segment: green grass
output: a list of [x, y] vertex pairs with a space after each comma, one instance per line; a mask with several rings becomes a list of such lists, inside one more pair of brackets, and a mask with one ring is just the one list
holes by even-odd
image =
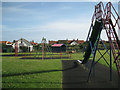
[[[107, 52], [104, 56], [107, 62], [109, 63], [107, 64], [103, 58], [100, 58], [102, 59], [98, 62], [100, 63], [107, 66], [108, 67], [110, 66], [108, 64], [110, 64], [110, 57], [108, 53]], [[113, 63], [114, 61], [113, 54], [112, 56], [112, 66], [113, 70], [117, 70], [115, 63]], [[95, 61], [96, 60], [97, 60], [101, 57], [99, 53], [97, 52]], [[104, 50], [99, 51], [103, 54], [104, 52], [105, 54], [105, 50]]]
[[[19, 59], [22, 57], [13, 57], [15, 56], [9, 57], [2, 57], [2, 74], [5, 76], [2, 79], [2, 87], [5, 88], [62, 88], [62, 64], [61, 60], [83, 60], [83, 52], [79, 53], [72, 54], [70, 59], [59, 59], [41, 60], [36, 60], [38, 59], [33, 60], [23, 59]], [[102, 58], [99, 62], [107, 66], [108, 68], [108, 66]], [[107, 53], [105, 56], [109, 64], [109, 56]], [[100, 55], [97, 51], [96, 57], [96, 61], [100, 56]], [[116, 70], [116, 68], [115, 64], [112, 65], [113, 69]], [[104, 51], [106, 50], [101, 50], [102, 53], [106, 52]], [[113, 57], [112, 60], [114, 60]], [[49, 54], [48, 56], [50, 56]], [[90, 59], [92, 59], [91, 57]]]
[[2, 57], [3, 60], [2, 65], [2, 70], [3, 68], [2, 73], [4, 75], [10, 75], [7, 77], [3, 77], [2, 80], [3, 83], [2, 84], [3, 88], [32, 88], [30, 87], [35, 88], [61, 88], [62, 86], [62, 70], [61, 72], [62, 68], [61, 61], [59, 60], [20, 60], [19, 58], [13, 57]]

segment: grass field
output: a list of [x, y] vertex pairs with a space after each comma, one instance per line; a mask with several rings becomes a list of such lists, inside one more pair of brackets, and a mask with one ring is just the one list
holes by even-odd
[[[21, 58], [20, 56], [18, 57], [10, 56], [9, 57], [5, 56], [7, 57], [2, 57], [2, 73], [3, 77], [2, 78], [2, 87], [5, 88], [62, 88], [62, 65], [61, 60], [63, 60], [63, 59], [59, 59], [41, 60], [37, 59], [33, 60], [33, 59], [28, 60], [24, 59], [24, 60], [19, 58]], [[74, 53], [76, 54], [72, 54], [70, 59], [64, 59], [65, 60], [82, 60], [83, 58], [83, 53]], [[102, 58], [99, 62], [108, 66]], [[106, 53], [106, 59], [109, 63], [109, 57]], [[98, 58], [100, 57], [99, 53], [97, 53], [96, 58]], [[115, 64], [113, 64], [113, 69], [116, 70]], [[103, 49], [102, 53], [106, 52]]]
[[35, 88], [60, 88], [61, 86], [62, 80], [61, 76], [62, 78], [62, 72], [61, 61], [59, 60], [20, 60], [19, 58], [11, 57], [3, 57], [2, 60], [3, 58], [2, 67], [3, 65], [2, 69], [3, 68], [2, 72], [3, 76], [2, 80], [3, 84], [2, 83], [3, 88], [9, 87], [12, 88], [32, 88], [30, 87]]

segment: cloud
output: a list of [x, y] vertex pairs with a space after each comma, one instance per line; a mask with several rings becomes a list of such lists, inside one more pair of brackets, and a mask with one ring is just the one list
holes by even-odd
[[41, 25], [35, 25], [30, 27], [24, 28], [10, 28], [5, 26], [3, 29], [3, 31], [4, 37], [2, 38], [7, 38], [13, 36], [13, 34], [17, 34], [15, 35], [19, 37], [13, 37], [15, 40], [15, 38], [19, 38], [23, 37], [30, 38], [31, 40], [35, 39], [33, 40], [37, 40], [43, 37], [47, 37], [46, 38], [57, 40], [55, 39], [67, 39], [65, 38], [74, 39], [72, 38], [77, 39], [75, 38], [83, 39], [85, 40], [87, 35], [88, 29], [89, 31], [89, 26], [90, 26], [89, 22], [85, 23], [87, 22], [83, 22], [79, 20], [63, 20], [59, 21], [56, 21], [47, 23], [40, 26]]
[[[65, 39], [67, 38], [74, 39], [72, 38], [77, 39], [75, 38], [83, 39], [85, 40], [88, 33], [89, 28], [90, 26], [90, 22], [92, 22], [88, 20], [90, 20], [90, 18], [87, 14], [87, 19], [86, 17], [81, 15], [81, 17], [74, 17], [77, 19], [64, 20], [63, 17], [61, 21], [60, 19], [55, 21], [54, 20], [42, 23], [42, 24], [37, 23], [37, 25], [32, 25], [26, 26], [22, 28], [23, 27], [15, 27], [13, 28], [5, 26], [3, 28], [3, 38], [7, 40], [9, 40], [11, 38], [13, 40], [18, 38], [18, 39], [22, 37], [29, 38], [31, 40], [37, 40], [42, 39], [40, 38], [45, 37], [51, 39]], [[15, 6], [13, 7], [3, 7], [4, 11], [6, 11], [16, 13], [22, 13], [22, 14], [30, 12], [31, 13], [30, 16], [30, 18], [32, 14], [34, 14], [38, 13], [29, 9], [23, 8], [23, 6], [18, 6], [20, 7]], [[73, 9], [70, 7], [69, 7], [64, 6], [64, 7], [60, 8], [65, 10], [69, 9]], [[7, 18], [10, 20], [8, 21], [13, 20], [13, 18]], [[14, 20], [18, 21], [18, 19], [14, 18], [15, 19]], [[35, 16], [37, 15], [34, 16], [36, 17], [39, 15]], [[21, 19], [20, 17], [19, 19]], [[46, 19], [46, 16], [45, 17]]]
[[[68, 31], [74, 31], [79, 30], [84, 27], [87, 27], [85, 26], [90, 24], [88, 23], [87, 23], [80, 21], [68, 20], [65, 20], [61, 21], [55, 21], [43, 24], [44, 25], [34, 25], [30, 27], [26, 28], [16, 28], [11, 30], [13, 30], [17, 29], [17, 30], [21, 29], [19, 30], [28, 31], [26, 30], [33, 31], [52, 31], [56, 30], [65, 31], [63, 30]], [[5, 26], [4, 25], [4, 30], [9, 30], [9, 28]]]
[[72, 8], [73, 7], [64, 6], [59, 9], [66, 10], [71, 10]]
[[3, 6], [2, 9], [3, 20], [5, 23], [9, 21], [11, 22], [12, 21], [20, 22], [19, 21], [25, 22], [29, 21], [30, 23], [30, 21], [39, 20], [43, 20], [44, 19], [45, 20], [49, 18], [50, 16], [45, 13], [47, 12], [43, 11], [43, 13], [41, 10], [41, 13], [39, 9], [34, 9], [30, 7], [30, 3], [27, 3], [27, 5], [31, 8], [25, 8], [27, 7], [26, 4], [22, 4], [24, 3], [20, 4], [18, 6], [18, 4], [15, 6]]
[[3, 12], [10, 13], [22, 13], [22, 14], [26, 13], [30, 14], [34, 13], [32, 10], [20, 7], [21, 6], [8, 6], [10, 7], [6, 6], [8, 7], [2, 7]]
[[55, 30], [59, 30], [64, 31], [64, 30], [69, 31], [74, 31], [79, 30], [87, 25], [85, 24], [87, 23], [83, 23], [79, 22], [80, 23], [76, 22], [69, 22], [65, 21], [62, 21], [58, 22], [53, 22], [46, 25], [42, 26], [42, 29], [46, 30], [45, 29]]
[[[55, 21], [47, 23], [42, 25], [38, 25], [30, 26], [26, 28], [10, 28], [4, 25], [3, 28], [3, 39], [7, 40], [11, 39], [11, 41], [15, 39], [19, 39], [19, 38], [23, 37], [29, 40], [34, 40], [38, 42], [40, 42], [42, 37], [46, 37], [47, 39], [52, 40], [67, 39], [67, 38], [70, 39], [78, 39], [76, 38], [86, 40], [86, 36], [87, 37], [90, 25], [90, 20], [89, 22], [87, 18], [85, 22], [81, 21], [83, 20], [77, 19], [73, 19], [75, 20], [67, 20]], [[101, 35], [102, 39], [107, 40], [106, 32], [104, 30]], [[12, 38], [9, 38], [10, 37]]]

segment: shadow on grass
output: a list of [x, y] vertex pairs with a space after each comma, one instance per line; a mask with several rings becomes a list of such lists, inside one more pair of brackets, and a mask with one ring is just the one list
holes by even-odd
[[[60, 82], [1, 82], [4, 83], [40, 83], [53, 84], [60, 84], [62, 83]], [[85, 81], [81, 81], [83, 82], [66, 82], [61, 84], [80, 84], [86, 83], [84, 84], [88, 83]]]
[[61, 84], [61, 82], [1, 82], [4, 83], [43, 83], [50, 84], [48, 83], [53, 84]]
[[29, 72], [19, 73], [7, 74], [3, 74], [2, 77], [17, 76], [24, 75], [34, 74], [45, 73], [54, 72], [61, 71], [65, 71], [77, 68], [78, 66], [78, 65], [75, 61], [74, 64], [72, 67], [61, 70], [56, 70], [58, 69], [52, 70], [40, 71], [33, 72]]
[[[19, 54], [17, 55], [20, 56], [38, 56], [39, 55], [39, 56], [43, 54]], [[7, 54], [5, 55], [0, 55], [1, 56], [15, 56], [15, 54]], [[46, 54], [49, 55], [59, 55], [61, 54]], [[63, 54], [61, 55], [66, 55], [67, 54]]]
[[[69, 59], [69, 57], [65, 57], [61, 56], [63, 57], [44, 57], [44, 59]], [[42, 61], [42, 57], [23, 57], [19, 59], [23, 59], [24, 61], [24, 59], [28, 60], [33, 59], [41, 59]]]

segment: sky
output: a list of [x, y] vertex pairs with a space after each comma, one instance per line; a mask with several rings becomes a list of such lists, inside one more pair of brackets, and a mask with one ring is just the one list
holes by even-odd
[[[63, 40], [68, 39], [72, 40], [73, 39], [86, 40], [89, 29], [91, 23], [91, 19], [94, 11], [94, 6], [99, 2], [2, 2], [2, 40], [6, 41], [10, 41], [17, 40], [21, 38], [24, 38], [28, 40], [29, 41], [33, 40], [36, 42], [41, 42], [42, 38], [43, 37], [44, 37], [48, 40]], [[102, 37], [105, 40], [107, 40], [106, 34], [105, 34], [103, 30]], [[118, 5], [117, 3], [113, 3], [113, 4], [117, 11], [118, 9]]]

